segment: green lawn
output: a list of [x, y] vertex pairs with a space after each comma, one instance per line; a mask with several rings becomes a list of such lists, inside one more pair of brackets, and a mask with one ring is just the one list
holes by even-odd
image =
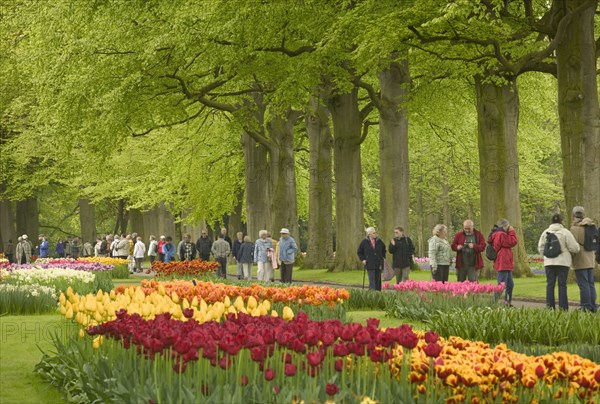
[[47, 349], [51, 347], [49, 336], [56, 332], [67, 333], [67, 323], [60, 315], [56, 314], [24, 316], [0, 316], [0, 404], [15, 403], [23, 404], [28, 403], [59, 403], [63, 401], [59, 391], [41, 379], [37, 374], [33, 373], [34, 366], [40, 361], [42, 354], [38, 348]]

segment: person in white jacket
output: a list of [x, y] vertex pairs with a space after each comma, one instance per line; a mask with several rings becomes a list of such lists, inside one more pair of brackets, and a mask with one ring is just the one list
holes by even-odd
[[543, 255], [547, 237], [547, 233], [554, 233], [559, 241], [561, 250], [560, 254], [555, 258], [544, 257], [544, 265], [547, 279], [546, 296], [546, 304], [548, 308], [555, 309], [555, 298], [554, 291], [557, 278], [558, 283], [559, 309], [568, 310], [567, 283], [568, 272], [572, 262], [572, 254], [577, 254], [581, 248], [571, 232], [562, 225], [563, 217], [559, 214], [552, 215], [552, 224], [542, 234], [538, 243], [538, 252]]
[[145, 244], [143, 243], [142, 238], [138, 236], [136, 242], [134, 246], [134, 251], [133, 255], [135, 260], [135, 264], [136, 272], [140, 273], [143, 272], [142, 264], [146, 250]]

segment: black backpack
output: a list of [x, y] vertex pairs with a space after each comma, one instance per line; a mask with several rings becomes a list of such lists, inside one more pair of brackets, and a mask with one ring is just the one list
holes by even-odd
[[107, 242], [106, 240], [102, 240], [100, 246], [100, 254], [106, 254], [108, 253], [107, 248]]
[[492, 244], [488, 244], [486, 247], [485, 252], [486, 258], [491, 261], [495, 261], [497, 258], [497, 253]]
[[544, 257], [549, 258], [554, 258], [558, 257], [561, 253], [561, 247], [560, 242], [558, 238], [555, 233], [551, 232], [546, 232], [546, 241], [544, 245], [544, 249], [543, 253]]
[[583, 246], [586, 251], [595, 251], [598, 249], [599, 239], [598, 230], [595, 225], [585, 225], [584, 238]]
[[486, 258], [491, 261], [495, 261], [497, 258], [497, 252], [494, 248], [493, 245], [492, 236], [495, 232], [501, 230], [495, 225], [494, 225], [489, 234], [487, 239], [488, 245], [486, 246], [485, 253]]

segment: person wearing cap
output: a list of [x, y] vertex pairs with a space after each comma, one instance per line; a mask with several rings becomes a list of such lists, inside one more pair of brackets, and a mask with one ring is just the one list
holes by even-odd
[[298, 250], [297, 245], [287, 228], [282, 228], [280, 231], [281, 238], [279, 240], [279, 259], [281, 262], [281, 268], [280, 270], [282, 283], [292, 283], [292, 276], [293, 266], [295, 259], [295, 255]]
[[594, 257], [595, 251], [589, 251], [584, 248], [584, 243], [586, 226], [595, 227], [593, 220], [585, 215], [585, 209], [581, 206], [575, 206], [572, 211], [573, 219], [573, 223], [570, 230], [578, 244], [580, 245], [580, 249], [578, 253], [573, 254], [572, 261], [572, 266], [575, 272], [576, 281], [580, 291], [580, 307], [586, 311], [597, 312], [596, 299], [597, 295], [594, 282]]
[[163, 249], [163, 247], [166, 241], [164, 240], [166, 240], [164, 235], [161, 235], [157, 244], [158, 258], [160, 262], [164, 262], [165, 260], [165, 255]]

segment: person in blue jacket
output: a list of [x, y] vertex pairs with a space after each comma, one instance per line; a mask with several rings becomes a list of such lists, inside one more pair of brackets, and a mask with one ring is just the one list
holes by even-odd
[[175, 247], [172, 243], [172, 237], [168, 236], [167, 236], [165, 240], [166, 240], [165, 244], [163, 246], [164, 262], [169, 262], [173, 260], [175, 256]]

